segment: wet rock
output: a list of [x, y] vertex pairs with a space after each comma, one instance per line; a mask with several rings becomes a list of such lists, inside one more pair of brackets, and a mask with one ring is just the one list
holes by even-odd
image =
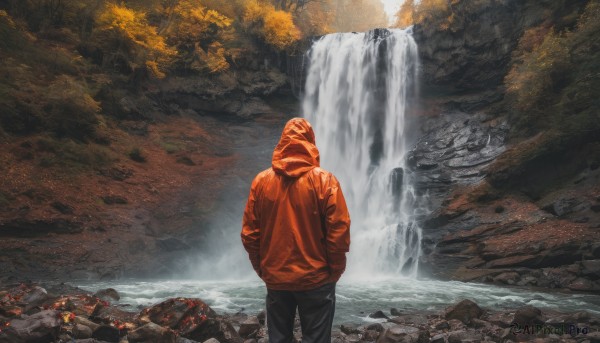
[[196, 341], [203, 342], [210, 338], [214, 338], [222, 343], [242, 343], [243, 340], [233, 326], [226, 320], [220, 318], [214, 319], [210, 318], [197, 325], [194, 325], [188, 329], [182, 330], [182, 336]]
[[342, 324], [340, 327], [340, 331], [347, 335], [353, 334], [357, 334], [361, 333], [361, 331], [358, 326], [359, 325], [353, 324]]
[[238, 332], [241, 337], [246, 338], [251, 336], [256, 335], [261, 326], [257, 317], [253, 316], [249, 317], [243, 322], [241, 324]]
[[486, 321], [477, 318], [473, 318], [468, 326], [476, 329], [480, 329], [487, 328], [491, 327], [491, 324]]
[[79, 339], [85, 339], [90, 338], [92, 337], [93, 331], [90, 327], [80, 324], [75, 324], [72, 331], [73, 335], [74, 338]]
[[585, 278], [578, 278], [573, 281], [569, 283], [567, 287], [572, 290], [579, 291], [595, 291], [600, 290], [600, 288], [597, 283]]
[[98, 306], [92, 315], [91, 319], [104, 323], [109, 324], [116, 322], [126, 323], [129, 322], [133, 322], [135, 318], [135, 314], [134, 313], [122, 310], [119, 308], [111, 306], [103, 306]]
[[450, 319], [449, 321], [448, 319], [448, 324], [450, 327], [450, 331], [458, 331], [466, 329], [466, 325], [461, 320], [455, 319]]
[[395, 308], [391, 308], [390, 310], [390, 314], [393, 316], [399, 316], [403, 314], [399, 311], [399, 310]]
[[377, 311], [368, 315], [369, 318], [378, 319], [389, 319], [381, 310], [377, 310]]
[[375, 330], [366, 330], [363, 335], [362, 338], [364, 341], [376, 341], [378, 338], [380, 334], [381, 333]]
[[473, 318], [479, 318], [483, 314], [483, 310], [475, 303], [470, 300], [466, 299], [461, 301], [455, 305], [447, 309], [444, 316], [446, 320], [456, 319], [466, 324], [469, 324]]
[[575, 323], [585, 323], [589, 322], [591, 318], [590, 314], [584, 311], [572, 313], [566, 314], [560, 314], [552, 316], [547, 320], [546, 320], [544, 324], [549, 326], [558, 327], [564, 327], [565, 325], [569, 325]]
[[216, 314], [209, 306], [200, 299], [190, 298], [173, 298], [143, 310], [139, 315], [139, 320], [143, 322], [152, 322], [156, 324], [178, 330], [186, 329], [187, 330], [193, 330], [195, 327], [204, 322], [209, 318], [215, 318]]
[[257, 318], [259, 322], [261, 325], [265, 325], [266, 315], [265, 311], [263, 310], [257, 314]]
[[594, 279], [600, 279], [600, 260], [583, 260], [585, 261], [581, 261], [581, 265], [582, 269], [581, 271], [582, 275], [588, 276]]
[[438, 334], [432, 337], [430, 342], [433, 343], [445, 343], [446, 341], [445, 339], [446, 335], [442, 334]]
[[513, 318], [513, 322], [522, 325], [539, 324], [543, 323], [541, 310], [533, 306], [526, 306], [518, 309], [515, 313]]
[[217, 339], [213, 338], [211, 338], [205, 341], [202, 342], [204, 343], [220, 343]]
[[112, 342], [119, 342], [120, 338], [120, 332], [118, 328], [112, 326], [106, 325], [101, 325], [95, 329], [92, 334], [92, 337], [101, 341]]
[[[357, 334], [352, 334], [348, 335], [347, 334], [344, 338], [343, 336], [343, 341], [349, 343], [357, 343], [361, 341], [361, 335]], [[301, 341], [301, 334], [299, 333], [296, 337], [297, 341]]]
[[419, 336], [419, 330], [415, 328], [407, 326], [397, 325], [387, 329], [382, 333], [378, 337], [377, 343], [405, 343], [416, 341]]
[[486, 319], [489, 322], [502, 328], [508, 328], [512, 324], [514, 316], [514, 314], [503, 312], [498, 312], [490, 314]]
[[435, 329], [438, 330], [446, 330], [450, 329], [450, 326], [448, 322], [447, 321], [443, 321], [435, 325]]
[[28, 312], [33, 309], [40, 306], [50, 298], [47, 292], [44, 288], [38, 286], [34, 286], [24, 294], [21, 299], [21, 302], [25, 304], [24, 311]]
[[100, 325], [89, 320], [85, 318], [80, 316], [76, 316], [74, 320], [74, 323], [78, 324], [76, 325], [81, 325], [85, 326], [89, 328], [93, 331], [97, 329]]
[[60, 318], [60, 312], [53, 310], [45, 310], [38, 313], [19, 319], [14, 319], [10, 322], [10, 326], [4, 331], [9, 338], [9, 341], [18, 342], [49, 342], [53, 341], [58, 337], [62, 321]]
[[390, 322], [393, 322], [399, 324], [407, 324], [419, 326], [423, 326], [427, 325], [428, 321], [426, 317], [419, 315], [402, 315], [389, 319]]
[[369, 325], [365, 328], [368, 330], [373, 330], [377, 332], [382, 332], [385, 330], [384, 326], [380, 323], [374, 323]]
[[170, 343], [174, 343], [177, 341], [175, 332], [166, 328], [165, 328], [153, 323], [148, 323], [128, 333], [127, 337], [129, 342], [135, 343], [136, 342], [149, 342]]
[[197, 343], [196, 341], [190, 340], [186, 338], [179, 336], [177, 336], [176, 341], [176, 343]]
[[111, 288], [105, 288], [107, 289], [102, 289], [97, 291], [94, 295], [95, 296], [103, 300], [108, 301], [116, 301], [120, 300], [120, 296], [118, 292], [115, 289]]
[[479, 332], [470, 330], [468, 331], [455, 331], [448, 333], [448, 343], [452, 343], [473, 342], [479, 342], [483, 340], [483, 336], [484, 335]]
[[494, 283], [500, 283], [504, 284], [513, 285], [517, 282], [519, 278], [519, 274], [515, 272], [504, 272], [494, 277], [493, 280]]

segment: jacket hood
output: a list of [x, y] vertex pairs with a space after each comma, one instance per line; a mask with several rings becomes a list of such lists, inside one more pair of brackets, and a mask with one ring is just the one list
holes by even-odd
[[298, 177], [310, 170], [320, 165], [320, 161], [319, 152], [315, 144], [315, 136], [312, 127], [308, 121], [302, 118], [293, 118], [287, 122], [284, 128], [280, 139], [273, 153], [272, 163], [272, 167], [276, 173], [291, 177]]

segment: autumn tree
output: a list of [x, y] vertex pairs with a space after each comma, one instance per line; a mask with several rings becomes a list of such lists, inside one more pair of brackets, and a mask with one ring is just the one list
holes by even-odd
[[396, 14], [396, 22], [394, 26], [401, 28], [405, 28], [414, 24], [415, 8], [414, 0], [405, 0]]
[[156, 77], [163, 77], [165, 69], [176, 52], [166, 44], [164, 38], [157, 33], [157, 28], [148, 23], [145, 13], [131, 9], [123, 5], [108, 3], [96, 18], [96, 33], [95, 38], [104, 49], [105, 55], [104, 64], [112, 64], [116, 66], [122, 63], [121, 67], [133, 70], [144, 68]]
[[264, 39], [267, 44], [279, 50], [283, 50], [292, 46], [301, 37], [301, 33], [294, 23], [292, 13], [281, 10], [277, 10], [272, 4], [257, 0], [249, 0], [246, 4], [243, 16], [243, 21], [247, 28]]
[[189, 68], [199, 71], [207, 71], [213, 73], [220, 72], [228, 69], [230, 65], [227, 60], [227, 56], [232, 54], [225, 48], [224, 43], [232, 40], [235, 31], [232, 26], [233, 20], [215, 10], [205, 7], [197, 0], [170, 0], [165, 2], [163, 12], [168, 21], [163, 31], [169, 43], [177, 47], [180, 54], [179, 60], [183, 63], [185, 69]]

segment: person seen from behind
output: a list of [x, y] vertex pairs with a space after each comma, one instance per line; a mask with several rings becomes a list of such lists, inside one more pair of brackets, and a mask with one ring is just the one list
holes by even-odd
[[287, 122], [273, 154], [271, 167], [259, 173], [253, 180], [243, 218], [241, 237], [253, 268], [266, 285], [267, 289], [266, 305], [267, 325], [270, 343], [289, 343], [294, 341], [293, 331], [296, 309], [300, 318], [303, 343], [330, 343], [331, 331], [335, 308], [335, 287], [346, 266], [346, 254], [349, 250], [350, 240], [350, 217], [339, 182], [333, 174], [320, 168], [319, 152], [315, 144], [315, 137], [311, 125], [304, 118], [293, 118]]

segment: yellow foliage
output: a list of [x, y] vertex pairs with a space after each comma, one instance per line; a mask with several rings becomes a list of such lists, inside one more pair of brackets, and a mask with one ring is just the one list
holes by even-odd
[[300, 32], [294, 23], [293, 18], [291, 13], [281, 10], [276, 10], [273, 5], [257, 0], [251, 0], [246, 3], [243, 18], [245, 24], [254, 28], [257, 33], [264, 38], [266, 43], [280, 50], [288, 48], [301, 37]]
[[396, 15], [396, 22], [395, 26], [401, 28], [405, 28], [414, 24], [414, 13], [415, 9], [414, 4], [414, 0], [405, 0]]
[[98, 16], [96, 22], [99, 30], [101, 31], [115, 34], [121, 49], [127, 49], [128, 55], [133, 55], [133, 64], [137, 66], [144, 65], [155, 69], [153, 73], [156, 76], [165, 75], [159, 71], [159, 66], [165, 65], [176, 52], [166, 44], [164, 38], [158, 34], [156, 28], [148, 23], [146, 17], [145, 13], [136, 11], [127, 7], [114, 4], [107, 4], [105, 8]]
[[246, 2], [243, 15], [243, 19], [244, 23], [251, 24], [259, 22], [263, 19], [267, 12], [273, 11], [276, 9], [271, 5], [258, 0], [250, 0]]
[[216, 73], [224, 71], [229, 68], [229, 64], [225, 57], [225, 50], [223, 46], [218, 42], [213, 42], [209, 47], [206, 59], [206, 63], [208, 70], [212, 73]]
[[268, 12], [265, 16], [263, 31], [267, 43], [281, 50], [285, 49], [300, 39], [300, 33], [293, 21], [292, 14], [284, 11], [276, 10]]
[[216, 11], [207, 8], [201, 5], [198, 1], [182, 0], [174, 7], [172, 24], [167, 33], [175, 40], [183, 42], [192, 43], [205, 38], [209, 34], [208, 31], [213, 27], [217, 29], [224, 29], [229, 28], [232, 24], [232, 20]]
[[233, 25], [233, 20], [217, 11], [204, 6], [197, 0], [180, 0], [173, 8], [170, 16], [170, 23], [166, 30], [169, 42], [175, 45], [179, 50], [186, 67], [194, 70], [215, 73], [227, 70], [230, 66], [226, 58], [229, 54], [228, 50], [222, 44], [232, 39], [234, 30]]
[[520, 62], [515, 64], [505, 79], [508, 93], [514, 96], [516, 100], [516, 104], [519, 109], [525, 111], [534, 109], [540, 105], [540, 102], [546, 101], [551, 96], [552, 88], [554, 84], [554, 78], [560, 76], [568, 66], [569, 62], [569, 50], [568, 45], [564, 43], [564, 38], [550, 31], [541, 43], [530, 52], [525, 52]]

